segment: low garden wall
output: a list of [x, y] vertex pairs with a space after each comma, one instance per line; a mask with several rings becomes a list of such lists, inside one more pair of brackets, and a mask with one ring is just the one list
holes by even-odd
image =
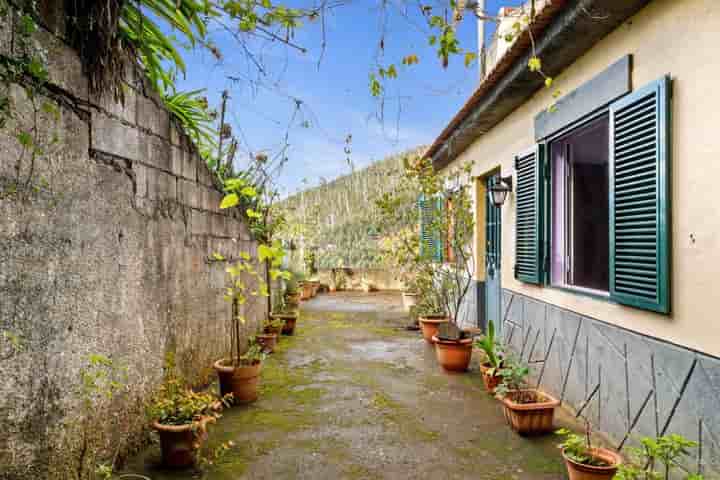
[[362, 290], [364, 281], [377, 290], [402, 290], [403, 286], [401, 281], [395, 278], [395, 274], [391, 271], [383, 269], [359, 268], [339, 268], [335, 269], [320, 269], [317, 276], [321, 283], [329, 286], [333, 275], [333, 271], [344, 279], [345, 290]]
[[[223, 301], [224, 265], [209, 260], [215, 251], [232, 258], [241, 250], [254, 251], [256, 247], [242, 221], [217, 209], [222, 195], [202, 158], [137, 74], [129, 70], [124, 105], [106, 96], [91, 95], [78, 55], [62, 40], [64, 17], [52, 14], [36, 37], [46, 50], [51, 78], [45, 92], [31, 100], [18, 85], [10, 88], [17, 120], [0, 131], [0, 390], [0, 479], [86, 478], [99, 459], [120, 455], [142, 439], [144, 402], [163, 376], [163, 368], [172, 362], [186, 379], [200, 385], [212, 378], [211, 363], [225, 352], [229, 306]], [[245, 308], [246, 333], [254, 330], [265, 307], [264, 300]], [[0, 25], [0, 55], [12, 58], [14, 45], [9, 24]], [[18, 139], [18, 131], [32, 132], [31, 148]], [[118, 381], [110, 384], [104, 376]]]

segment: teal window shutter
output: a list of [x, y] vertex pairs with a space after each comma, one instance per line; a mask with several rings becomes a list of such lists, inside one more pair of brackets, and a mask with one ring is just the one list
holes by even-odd
[[428, 197], [422, 194], [418, 198], [419, 217], [420, 223], [420, 253], [422, 257], [431, 258], [433, 261], [442, 262], [442, 243], [439, 232], [433, 222], [435, 218], [435, 210], [442, 211], [442, 197]]
[[524, 282], [536, 284], [541, 283], [542, 273], [541, 263], [542, 227], [541, 195], [542, 189], [542, 155], [543, 149], [538, 146], [533, 152], [515, 157], [515, 165], [517, 177], [516, 182], [515, 265], [515, 278]]
[[610, 296], [619, 303], [662, 313], [670, 313], [670, 110], [671, 80], [666, 76], [624, 97], [610, 106]]
[[[433, 260], [436, 262], [442, 262], [444, 258], [445, 239], [442, 238], [441, 232], [436, 229], [433, 233], [434, 247], [434, 253]], [[435, 199], [435, 207], [439, 215], [445, 214], [445, 199], [443, 195], [438, 195]]]

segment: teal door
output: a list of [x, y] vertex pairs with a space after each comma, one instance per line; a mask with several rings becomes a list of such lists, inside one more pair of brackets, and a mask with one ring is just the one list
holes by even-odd
[[487, 179], [486, 214], [486, 225], [485, 286], [485, 302], [486, 310], [485, 314], [486, 324], [492, 320], [498, 333], [499, 333], [502, 327], [501, 310], [502, 301], [501, 300], [501, 209], [492, 204], [490, 193], [490, 188], [500, 181], [500, 175], [496, 174]]

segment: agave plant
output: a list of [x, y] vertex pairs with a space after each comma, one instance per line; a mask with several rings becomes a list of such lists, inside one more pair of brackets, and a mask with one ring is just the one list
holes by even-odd
[[502, 367], [503, 361], [501, 349], [502, 347], [501, 343], [496, 339], [494, 323], [491, 319], [488, 324], [487, 334], [483, 336], [475, 341], [475, 346], [483, 351], [486, 357], [486, 361], [490, 366], [489, 374], [494, 376]]

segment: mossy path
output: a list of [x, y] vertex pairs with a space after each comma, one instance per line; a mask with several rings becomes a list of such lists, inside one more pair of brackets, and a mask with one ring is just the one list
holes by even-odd
[[531, 439], [516, 436], [506, 425], [499, 404], [485, 393], [475, 363], [467, 374], [447, 374], [437, 366], [432, 348], [424, 343], [417, 332], [406, 332], [407, 317], [399, 308], [399, 294], [342, 294], [322, 295], [303, 305], [295, 336], [282, 338], [278, 351], [269, 357], [263, 368], [260, 400], [249, 406], [239, 406], [225, 412], [219, 423], [211, 428], [210, 448], [231, 440], [235, 445], [213, 464], [191, 472], [167, 472], [157, 467], [159, 449], [155, 445], [128, 465], [127, 472], [140, 473], [154, 480], [201, 478], [209, 480], [280, 479], [565, 479], [564, 469], [553, 436]]

